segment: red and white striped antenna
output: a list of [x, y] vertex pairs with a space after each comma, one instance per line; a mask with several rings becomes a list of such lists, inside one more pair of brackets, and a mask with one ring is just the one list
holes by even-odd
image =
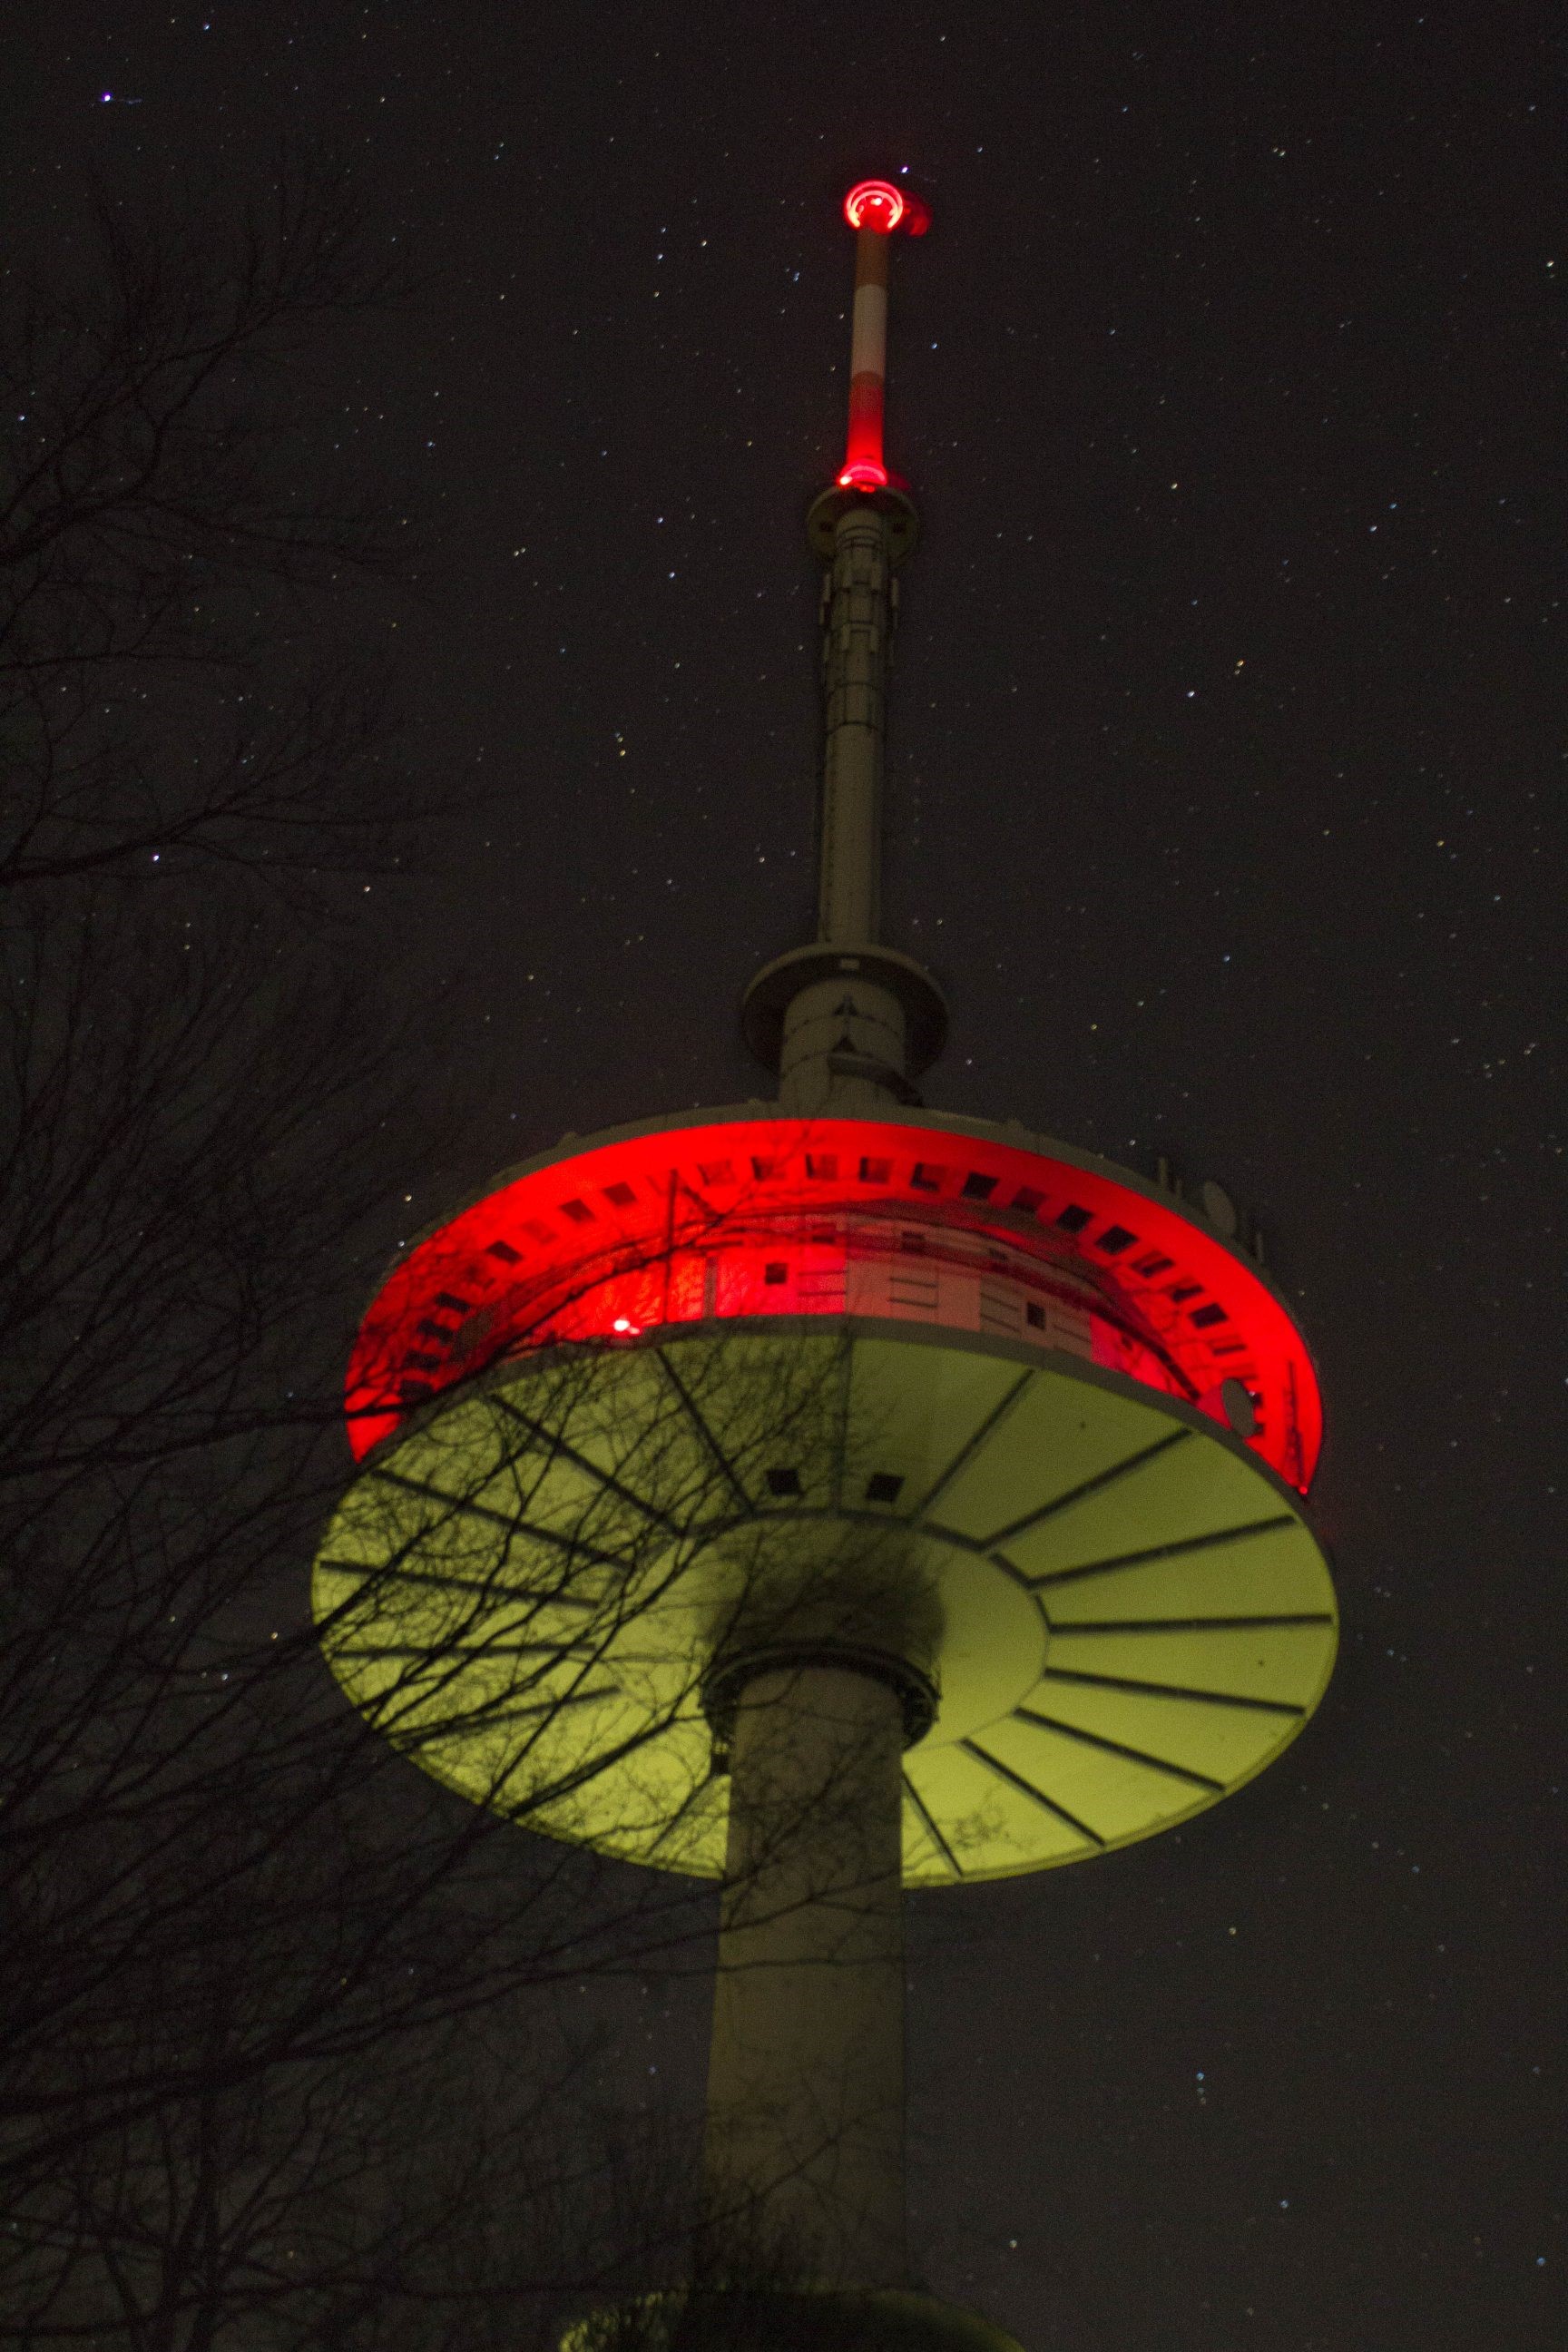
[[846, 457], [837, 478], [840, 488], [868, 490], [902, 486], [887, 467], [883, 446], [886, 374], [889, 241], [897, 231], [921, 236], [930, 226], [930, 210], [918, 197], [887, 181], [868, 178], [850, 189], [844, 201], [845, 218], [857, 233], [857, 265], [852, 321], [850, 376]]

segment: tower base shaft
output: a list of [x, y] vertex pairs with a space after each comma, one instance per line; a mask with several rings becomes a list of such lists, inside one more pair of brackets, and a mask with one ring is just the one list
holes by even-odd
[[709, 2086], [706, 2171], [708, 2221], [715, 2265], [820, 2287], [900, 2286], [907, 2272], [903, 2164], [903, 1965], [900, 1869], [902, 1710], [895, 1690], [861, 1672], [815, 1663], [758, 1673], [740, 1696], [731, 1739], [730, 1828]]

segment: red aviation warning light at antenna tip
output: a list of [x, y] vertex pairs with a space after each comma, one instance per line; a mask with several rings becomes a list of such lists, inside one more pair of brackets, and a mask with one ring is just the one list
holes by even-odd
[[856, 230], [865, 227], [886, 235], [902, 226], [910, 236], [924, 236], [931, 222], [929, 208], [914, 194], [885, 181], [867, 180], [857, 184], [847, 194], [844, 203], [845, 218]]
[[923, 236], [930, 225], [930, 210], [918, 197], [889, 182], [868, 178], [851, 188], [844, 201], [845, 218], [857, 232], [857, 263], [853, 314], [847, 435], [845, 461], [837, 479], [840, 488], [869, 491], [887, 487], [895, 480], [887, 468], [883, 454], [888, 282], [888, 236], [900, 229], [912, 236]]

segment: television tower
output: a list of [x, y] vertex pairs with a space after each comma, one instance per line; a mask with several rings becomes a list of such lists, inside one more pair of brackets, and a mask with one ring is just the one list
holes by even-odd
[[[350, 1362], [349, 1428], [361, 1471], [326, 1533], [314, 1584], [326, 1654], [350, 1696], [428, 1771], [469, 1798], [612, 1856], [723, 1881], [704, 2166], [714, 2224], [788, 2258], [797, 2284], [767, 2298], [766, 2341], [978, 2348], [1007, 2343], [989, 2324], [910, 2291], [904, 2221], [902, 1887], [951, 1887], [1093, 1858], [1189, 1818], [1259, 1773], [1302, 1728], [1332, 1670], [1337, 1615], [1328, 1568], [1301, 1508], [1321, 1442], [1319, 1390], [1308, 1349], [1226, 1193], [1140, 1175], [1023, 1129], [928, 1111], [914, 1088], [945, 1038], [943, 993], [921, 962], [880, 938], [882, 776], [889, 653], [918, 516], [882, 451], [889, 264], [895, 237], [927, 227], [926, 209], [897, 184], [866, 180], [844, 202], [857, 255], [847, 457], [806, 522], [823, 572], [824, 743], [816, 937], [768, 962], [744, 993], [743, 1032], [778, 1097], [571, 1139], [511, 1172], [399, 1256], [371, 1306]], [[717, 2292], [664, 2305], [669, 2342], [739, 2343], [742, 2303]]]

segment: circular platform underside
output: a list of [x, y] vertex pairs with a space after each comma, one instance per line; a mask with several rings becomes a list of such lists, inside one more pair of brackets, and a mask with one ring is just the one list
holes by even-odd
[[1289, 1488], [1208, 1417], [1073, 1358], [921, 1327], [816, 1318], [741, 1328], [686, 1327], [623, 1348], [567, 1348], [520, 1358], [432, 1406], [370, 1458], [331, 1522], [316, 1568], [315, 1603], [329, 1662], [367, 1718], [444, 1783], [542, 1832], [663, 1869], [717, 1876], [723, 1862], [728, 1791], [700, 1701], [703, 1667], [744, 1628], [838, 1622], [862, 1642], [879, 1622], [932, 1668], [941, 1696], [932, 1729], [905, 1757], [905, 1883], [953, 1885], [1082, 1860], [1183, 1821], [1256, 1775], [1293, 1738], [1319, 1700], [1334, 1662], [1337, 1612], [1326, 1562]]

